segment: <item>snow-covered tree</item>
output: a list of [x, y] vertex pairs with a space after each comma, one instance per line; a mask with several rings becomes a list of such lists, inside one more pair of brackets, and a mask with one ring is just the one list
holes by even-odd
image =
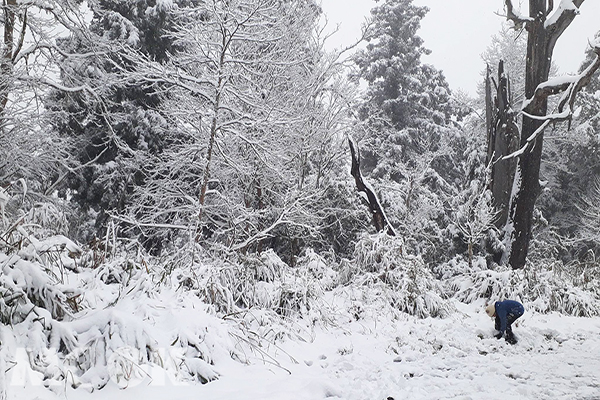
[[65, 92], [78, 92], [94, 89], [75, 85], [64, 85], [56, 79], [57, 72], [72, 55], [60, 51], [55, 42], [60, 36], [84, 30], [85, 26], [80, 23], [84, 17], [79, 5], [70, 1], [24, 2], [10, 0], [3, 3], [0, 24], [3, 39], [0, 45], [0, 185], [4, 187], [21, 178], [25, 179], [29, 187], [29, 194], [43, 197], [53, 191], [61, 175], [75, 165], [70, 155], [72, 149], [68, 140], [64, 140], [50, 130], [48, 120], [54, 116], [44, 108], [43, 101], [44, 95], [52, 88]]
[[181, 2], [100, 0], [88, 2], [93, 16], [86, 30], [75, 32], [57, 42], [62, 52], [80, 55], [64, 65], [60, 75], [64, 83], [99, 87], [95, 93], [55, 91], [46, 101], [47, 105], [58, 116], [52, 121], [55, 129], [63, 135], [71, 137], [77, 142], [76, 158], [85, 168], [69, 177], [73, 197], [82, 207], [86, 218], [90, 218], [95, 227], [87, 228], [81, 227], [82, 238], [87, 238], [99, 232], [107, 221], [107, 212], [123, 209], [129, 200], [133, 188], [143, 182], [150, 162], [150, 155], [160, 153], [165, 145], [163, 136], [167, 122], [158, 110], [160, 97], [155, 91], [128, 84], [127, 77], [132, 71], [133, 62], [125, 54], [123, 46], [133, 46], [150, 59], [163, 63], [174, 50], [171, 45], [172, 40], [165, 35], [171, 24], [171, 10]]
[[[541, 172], [542, 180], [546, 181], [545, 188], [541, 195], [537, 205], [555, 232], [565, 238], [571, 238], [589, 235], [579, 232], [586, 222], [581, 220], [578, 208], [582, 197], [594, 198], [594, 183], [600, 171], [597, 161], [600, 150], [600, 143], [598, 139], [598, 132], [600, 128], [600, 102], [597, 97], [596, 93], [598, 89], [598, 70], [587, 86], [582, 89], [579, 95], [578, 106], [570, 124], [561, 124], [553, 127], [551, 135], [545, 140], [548, 144], [544, 150]], [[580, 242], [575, 242], [566, 256], [570, 258], [586, 252], [586, 245]], [[580, 73], [593, 61], [594, 52], [590, 46], [586, 54], [586, 59], [582, 64]]]
[[467, 253], [470, 270], [473, 264], [474, 249], [482, 244], [483, 240], [488, 233], [495, 230], [495, 223], [498, 216], [498, 212], [494, 206], [492, 197], [490, 191], [478, 181], [474, 180], [464, 194], [465, 200], [456, 207], [456, 212], [453, 219], [454, 224], [463, 240], [467, 245]]
[[[522, 109], [523, 119], [521, 126], [520, 149], [516, 154], [519, 158], [511, 204], [511, 212], [506, 230], [508, 235], [508, 263], [514, 268], [522, 268], [525, 264], [531, 236], [533, 216], [535, 203], [540, 192], [539, 180], [544, 130], [550, 123], [570, 119], [574, 110], [574, 104], [577, 94], [583, 86], [588, 83], [592, 75], [600, 66], [600, 42], [592, 44], [596, 52], [596, 58], [581, 74], [549, 80], [553, 50], [557, 41], [574, 19], [583, 0], [562, 0], [554, 10], [554, 1], [529, 0], [529, 16], [523, 16], [515, 8], [512, 0], [504, 0], [508, 19], [513, 22], [516, 28], [525, 27], [528, 31], [527, 59], [525, 81], [525, 98]], [[562, 93], [556, 111], [548, 113], [548, 97]]]
[[176, 10], [176, 29], [169, 34], [179, 51], [165, 64], [140, 57], [132, 78], [148, 90], [162, 91], [165, 116], [169, 119], [169, 139], [172, 144], [157, 160], [147, 184], [137, 190], [136, 203], [129, 209], [131, 220], [158, 244], [175, 230], [192, 230], [197, 240], [216, 240], [239, 250], [260, 250], [266, 246], [285, 248], [286, 253], [297, 254], [299, 241], [319, 239], [318, 229], [325, 211], [320, 205], [333, 180], [329, 172], [339, 167], [341, 126], [347, 103], [343, 95], [347, 84], [336, 77], [340, 67], [335, 58], [323, 52], [321, 41], [315, 37], [315, 28], [320, 10], [312, 1], [237, 0], [229, 2], [210, 1]]
[[[421, 55], [430, 53], [423, 45], [423, 41], [417, 34], [421, 20], [429, 9], [413, 5], [411, 0], [387, 0], [372, 10], [372, 26], [366, 49], [357, 53], [355, 59], [360, 71], [360, 77], [368, 82], [367, 96], [368, 102], [374, 108], [382, 109], [384, 114], [388, 116], [393, 126], [398, 130], [423, 124], [428, 125], [434, 123], [442, 126], [448, 122], [450, 115], [449, 93], [448, 86], [441, 72], [430, 66], [421, 62]], [[370, 109], [364, 109], [363, 113], [370, 113]], [[368, 118], [369, 114], [362, 117]]]
[[355, 61], [358, 67], [358, 77], [367, 82], [367, 90], [358, 116], [363, 121], [354, 135], [362, 149], [364, 175], [381, 180], [374, 185], [380, 193], [384, 207], [389, 207], [388, 216], [392, 225], [396, 226], [399, 234], [410, 236], [406, 246], [420, 252], [426, 247], [432, 250], [437, 246], [430, 246], [444, 236], [441, 231], [446, 224], [443, 204], [447, 195], [457, 190], [456, 183], [462, 179], [457, 152], [460, 148], [461, 138], [451, 121], [453, 110], [448, 85], [442, 73], [433, 67], [421, 62], [421, 55], [429, 53], [417, 33], [421, 20], [429, 9], [412, 4], [412, 0], [386, 0], [372, 10], [372, 23], [367, 47], [356, 54]]

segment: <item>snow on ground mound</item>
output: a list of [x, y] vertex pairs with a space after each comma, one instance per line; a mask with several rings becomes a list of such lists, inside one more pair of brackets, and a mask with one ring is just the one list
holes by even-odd
[[[493, 323], [483, 311], [483, 303], [465, 304], [454, 302], [457, 312], [444, 319], [419, 319], [403, 314], [375, 316], [365, 305], [364, 318], [357, 318], [349, 312], [348, 296], [328, 293], [332, 316], [330, 324], [318, 326], [303, 340], [286, 340], [270, 351], [274, 358], [262, 357], [257, 352], [249, 366], [223, 357], [218, 365], [220, 379], [205, 385], [176, 381], [160, 374], [133, 382], [126, 390], [120, 390], [117, 383], [111, 382], [99, 393], [103, 398], [120, 399], [143, 398], [147, 400], [160, 399], [186, 399], [190, 398], [252, 400], [296, 399], [301, 400], [335, 398], [352, 400], [389, 399], [598, 399], [600, 395], [600, 318], [579, 318], [526, 312], [513, 329], [520, 342], [513, 346], [493, 337]], [[64, 398], [86, 400], [98, 397], [85, 391], [68, 389], [64, 395], [57, 395], [32, 385], [21, 385], [10, 389], [10, 399], [38, 398], [42, 400]]]
[[[363, 240], [361, 265], [341, 268], [343, 280], [318, 255], [310, 253], [293, 268], [286, 265], [272, 251], [240, 264], [233, 261], [209, 259], [170, 269], [121, 256], [98, 263], [59, 236], [42, 241], [33, 240], [17, 254], [0, 254], [0, 399], [89, 400], [96, 398], [127, 399], [225, 399], [246, 400], [292, 399], [305, 400], [332, 398], [352, 400], [393, 399], [600, 399], [600, 317], [569, 317], [559, 314], [541, 314], [540, 300], [525, 302], [526, 312], [513, 326], [519, 342], [513, 346], [493, 337], [493, 323], [484, 312], [484, 293], [495, 293], [493, 297], [512, 297], [531, 279], [504, 271], [476, 271], [467, 278], [448, 268], [456, 292], [450, 300], [435, 294], [442, 290], [419, 258], [401, 257]], [[585, 311], [597, 312], [597, 297], [591, 292]], [[560, 288], [553, 280], [537, 280], [537, 287]], [[422, 308], [406, 307], [421, 300]]]

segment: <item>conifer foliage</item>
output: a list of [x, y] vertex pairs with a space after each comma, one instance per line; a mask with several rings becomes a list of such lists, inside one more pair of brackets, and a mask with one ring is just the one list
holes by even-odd
[[375, 108], [381, 108], [396, 129], [433, 123], [443, 125], [447, 123], [451, 112], [449, 104], [449, 88], [441, 72], [433, 67], [421, 62], [421, 56], [430, 52], [424, 46], [423, 40], [417, 34], [422, 18], [426, 15], [428, 8], [412, 4], [412, 0], [387, 0], [372, 10], [373, 25], [366, 50], [357, 53], [356, 62], [360, 70], [360, 77], [369, 82], [368, 93], [369, 105]]

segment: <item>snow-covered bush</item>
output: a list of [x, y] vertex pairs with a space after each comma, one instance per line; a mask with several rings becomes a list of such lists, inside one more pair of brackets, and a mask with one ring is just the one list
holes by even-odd
[[[234, 357], [240, 358], [229, 334], [241, 330], [235, 323], [227, 323], [215, 316], [212, 306], [206, 304], [192, 291], [178, 290], [160, 281], [161, 271], [141, 259], [120, 255], [93, 269], [79, 263], [69, 248], [74, 244], [65, 238], [55, 237], [35, 242], [29, 237], [33, 244], [16, 254], [0, 254], [0, 314], [2, 325], [12, 325], [12, 331], [3, 330], [3, 343], [14, 343], [2, 353], [12, 362], [17, 348], [27, 349], [29, 364], [26, 368], [36, 372], [49, 388], [61, 388], [66, 383], [74, 387], [82, 386], [89, 390], [100, 389], [111, 380], [125, 388], [131, 381], [148, 376], [148, 370], [159, 369], [179, 380], [190, 380], [205, 383], [218, 378], [219, 374], [215, 366], [218, 359]], [[49, 262], [42, 254], [50, 248], [57, 248], [55, 261]], [[70, 260], [69, 268], [59, 271], [56, 259]]]
[[447, 315], [450, 310], [449, 306], [443, 298], [443, 291], [442, 287], [420, 257], [403, 254], [401, 239], [382, 233], [380, 234], [363, 236], [356, 245], [355, 254], [355, 263], [346, 265], [350, 270], [342, 271], [341, 275], [354, 284], [370, 286], [380, 286], [383, 294], [393, 307], [403, 312], [423, 318], [431, 316], [438, 317]]
[[[295, 267], [291, 267], [281, 260], [272, 249], [259, 253], [242, 254], [224, 250], [216, 252], [208, 252], [199, 248], [195, 261], [178, 259], [176, 268], [169, 271], [169, 278], [174, 286], [182, 286], [195, 292], [205, 303], [209, 304], [221, 315], [235, 314], [251, 309], [260, 309], [273, 311], [282, 316], [306, 315], [321, 298], [324, 290], [333, 287], [337, 280], [337, 274], [324, 260], [309, 248], [298, 260]], [[174, 260], [170, 258], [165, 261], [164, 267], [173, 266]]]
[[557, 311], [568, 315], [589, 317], [600, 315], [600, 279], [597, 274], [600, 270], [592, 255], [588, 262], [574, 262], [566, 264], [558, 260], [540, 261], [536, 269], [529, 264], [524, 273], [531, 271], [526, 277], [528, 281], [527, 295], [535, 309], [541, 312]]
[[[461, 262], [452, 262], [439, 269], [447, 271], [454, 270], [454, 274], [447, 275], [446, 284], [453, 296], [461, 302], [471, 303], [481, 299], [495, 300], [515, 299], [523, 302], [529, 308], [545, 313], [553, 311], [576, 316], [591, 316], [600, 315], [600, 287], [597, 283], [597, 278], [590, 279], [589, 271], [586, 273], [579, 271], [572, 263], [566, 267], [562, 262], [556, 260], [538, 262], [536, 266], [530, 262], [522, 269], [516, 270], [503, 266], [495, 266], [489, 269], [482, 260], [472, 269], [460, 268]], [[466, 262], [462, 260], [463, 267], [467, 266]]]
[[480, 298], [497, 299], [516, 298], [517, 292], [515, 289], [516, 277], [514, 272], [509, 267], [498, 267], [496, 270], [486, 269], [475, 270], [471, 272], [453, 277], [448, 282], [449, 287], [459, 301], [467, 303], [473, 302]]
[[[35, 375], [52, 389], [63, 390], [66, 384], [91, 390], [102, 388], [111, 380], [124, 388], [133, 380], [148, 377], [148, 370], [158, 369], [178, 380], [190, 380], [204, 383], [219, 378], [214, 364], [218, 358], [235, 356], [237, 352], [228, 333], [241, 330], [236, 324], [224, 322], [214, 315], [213, 308], [202, 301], [195, 292], [182, 291], [165, 284], [163, 268], [158, 268], [143, 254], [126, 248], [119, 241], [103, 242], [92, 248], [82, 248], [64, 236], [52, 234], [56, 228], [64, 227], [55, 208], [40, 206], [26, 212], [12, 212], [4, 215], [0, 256], [0, 329], [2, 345], [2, 362], [0, 381], [7, 382], [13, 372], [5, 373], [15, 364]], [[17, 349], [26, 349], [27, 359], [17, 357]]]

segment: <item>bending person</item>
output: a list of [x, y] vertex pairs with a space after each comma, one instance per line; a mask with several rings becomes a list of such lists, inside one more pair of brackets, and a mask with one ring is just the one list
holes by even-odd
[[489, 304], [486, 308], [486, 312], [491, 318], [495, 318], [495, 329], [500, 332], [495, 335], [498, 340], [504, 336], [507, 342], [514, 345], [517, 341], [513, 333], [511, 325], [517, 319], [522, 316], [524, 312], [524, 308], [522, 304], [513, 300], [506, 300]]

